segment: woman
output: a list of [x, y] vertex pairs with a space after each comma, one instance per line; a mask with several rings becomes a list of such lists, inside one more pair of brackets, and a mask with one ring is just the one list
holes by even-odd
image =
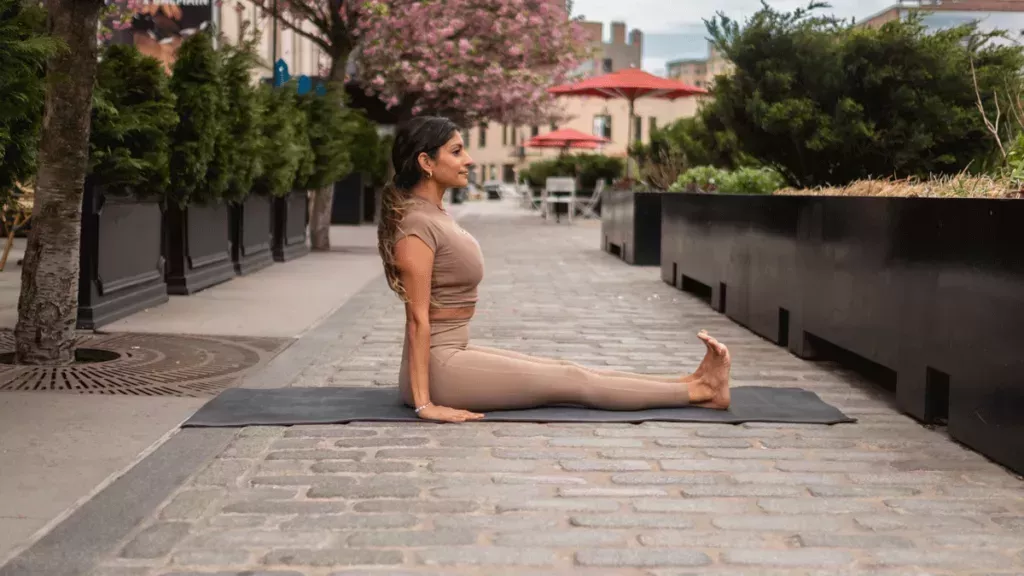
[[399, 381], [402, 398], [422, 419], [451, 422], [481, 419], [484, 411], [527, 408], [550, 404], [574, 404], [609, 410], [630, 410], [691, 405], [717, 409], [728, 409], [730, 357], [727, 348], [702, 331], [698, 337], [706, 343], [707, 355], [694, 374], [683, 376], [656, 376], [590, 369], [570, 362], [536, 357], [469, 344], [469, 322], [473, 315], [484, 268], [480, 245], [445, 212], [441, 199], [446, 189], [468, 186], [468, 171], [472, 164], [456, 124], [440, 117], [419, 117], [398, 128], [391, 156], [396, 175], [383, 192], [381, 218], [378, 232], [379, 248], [389, 285], [406, 303], [406, 332]]

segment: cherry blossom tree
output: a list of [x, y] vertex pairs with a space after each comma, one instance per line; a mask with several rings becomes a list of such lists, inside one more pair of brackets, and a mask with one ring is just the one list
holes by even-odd
[[350, 55], [355, 65], [357, 83], [369, 94], [380, 99], [401, 119], [423, 112], [445, 114], [460, 122], [494, 120], [516, 124], [539, 123], [558, 114], [545, 88], [565, 80], [586, 54], [589, 47], [577, 19], [570, 19], [571, 4], [561, 0], [275, 0], [253, 0], [262, 9], [277, 16], [283, 24], [318, 45], [328, 57], [323, 73], [334, 82], [346, 82]]
[[356, 62], [360, 83], [394, 110], [400, 118], [423, 112], [443, 114], [462, 123], [493, 120], [522, 125], [547, 122], [558, 112], [546, 90], [551, 85], [565, 82], [586, 53], [587, 44], [578, 21], [569, 19], [565, 0], [365, 0], [359, 20], [353, 23], [360, 42]]

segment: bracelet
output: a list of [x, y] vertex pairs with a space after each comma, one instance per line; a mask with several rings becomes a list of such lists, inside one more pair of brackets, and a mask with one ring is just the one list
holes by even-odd
[[423, 409], [427, 407], [432, 405], [431, 401], [415, 409], [415, 413], [417, 413], [417, 414]]

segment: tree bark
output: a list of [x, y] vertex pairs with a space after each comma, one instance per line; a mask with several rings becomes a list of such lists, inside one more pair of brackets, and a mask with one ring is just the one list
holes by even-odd
[[[313, 191], [313, 197], [310, 220], [310, 243], [312, 251], [330, 251], [330, 232], [333, 197], [333, 186], [327, 186]], [[351, 51], [348, 47], [338, 46], [332, 57], [331, 66], [329, 74], [329, 82], [344, 86], [347, 63]]]
[[103, 0], [46, 0], [49, 32], [67, 45], [48, 62], [44, 116], [38, 160], [39, 164], [31, 221], [32, 225], [23, 262], [17, 324], [15, 329], [16, 363], [62, 365], [73, 362], [77, 312], [81, 213], [84, 182], [87, 165], [92, 93], [97, 64], [96, 29]]

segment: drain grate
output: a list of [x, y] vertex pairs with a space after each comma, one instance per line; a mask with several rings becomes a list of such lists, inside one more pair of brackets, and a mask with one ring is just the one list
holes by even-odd
[[[154, 396], [208, 397], [236, 384], [248, 369], [264, 364], [290, 344], [293, 340], [277, 338], [234, 337], [151, 334], [103, 334], [83, 333], [78, 337], [77, 347], [114, 352], [119, 355], [112, 360], [82, 363], [64, 367], [43, 367], [0, 364], [0, 391], [54, 391], [78, 393]], [[13, 332], [0, 332], [0, 352], [11, 353], [14, 348]]]

